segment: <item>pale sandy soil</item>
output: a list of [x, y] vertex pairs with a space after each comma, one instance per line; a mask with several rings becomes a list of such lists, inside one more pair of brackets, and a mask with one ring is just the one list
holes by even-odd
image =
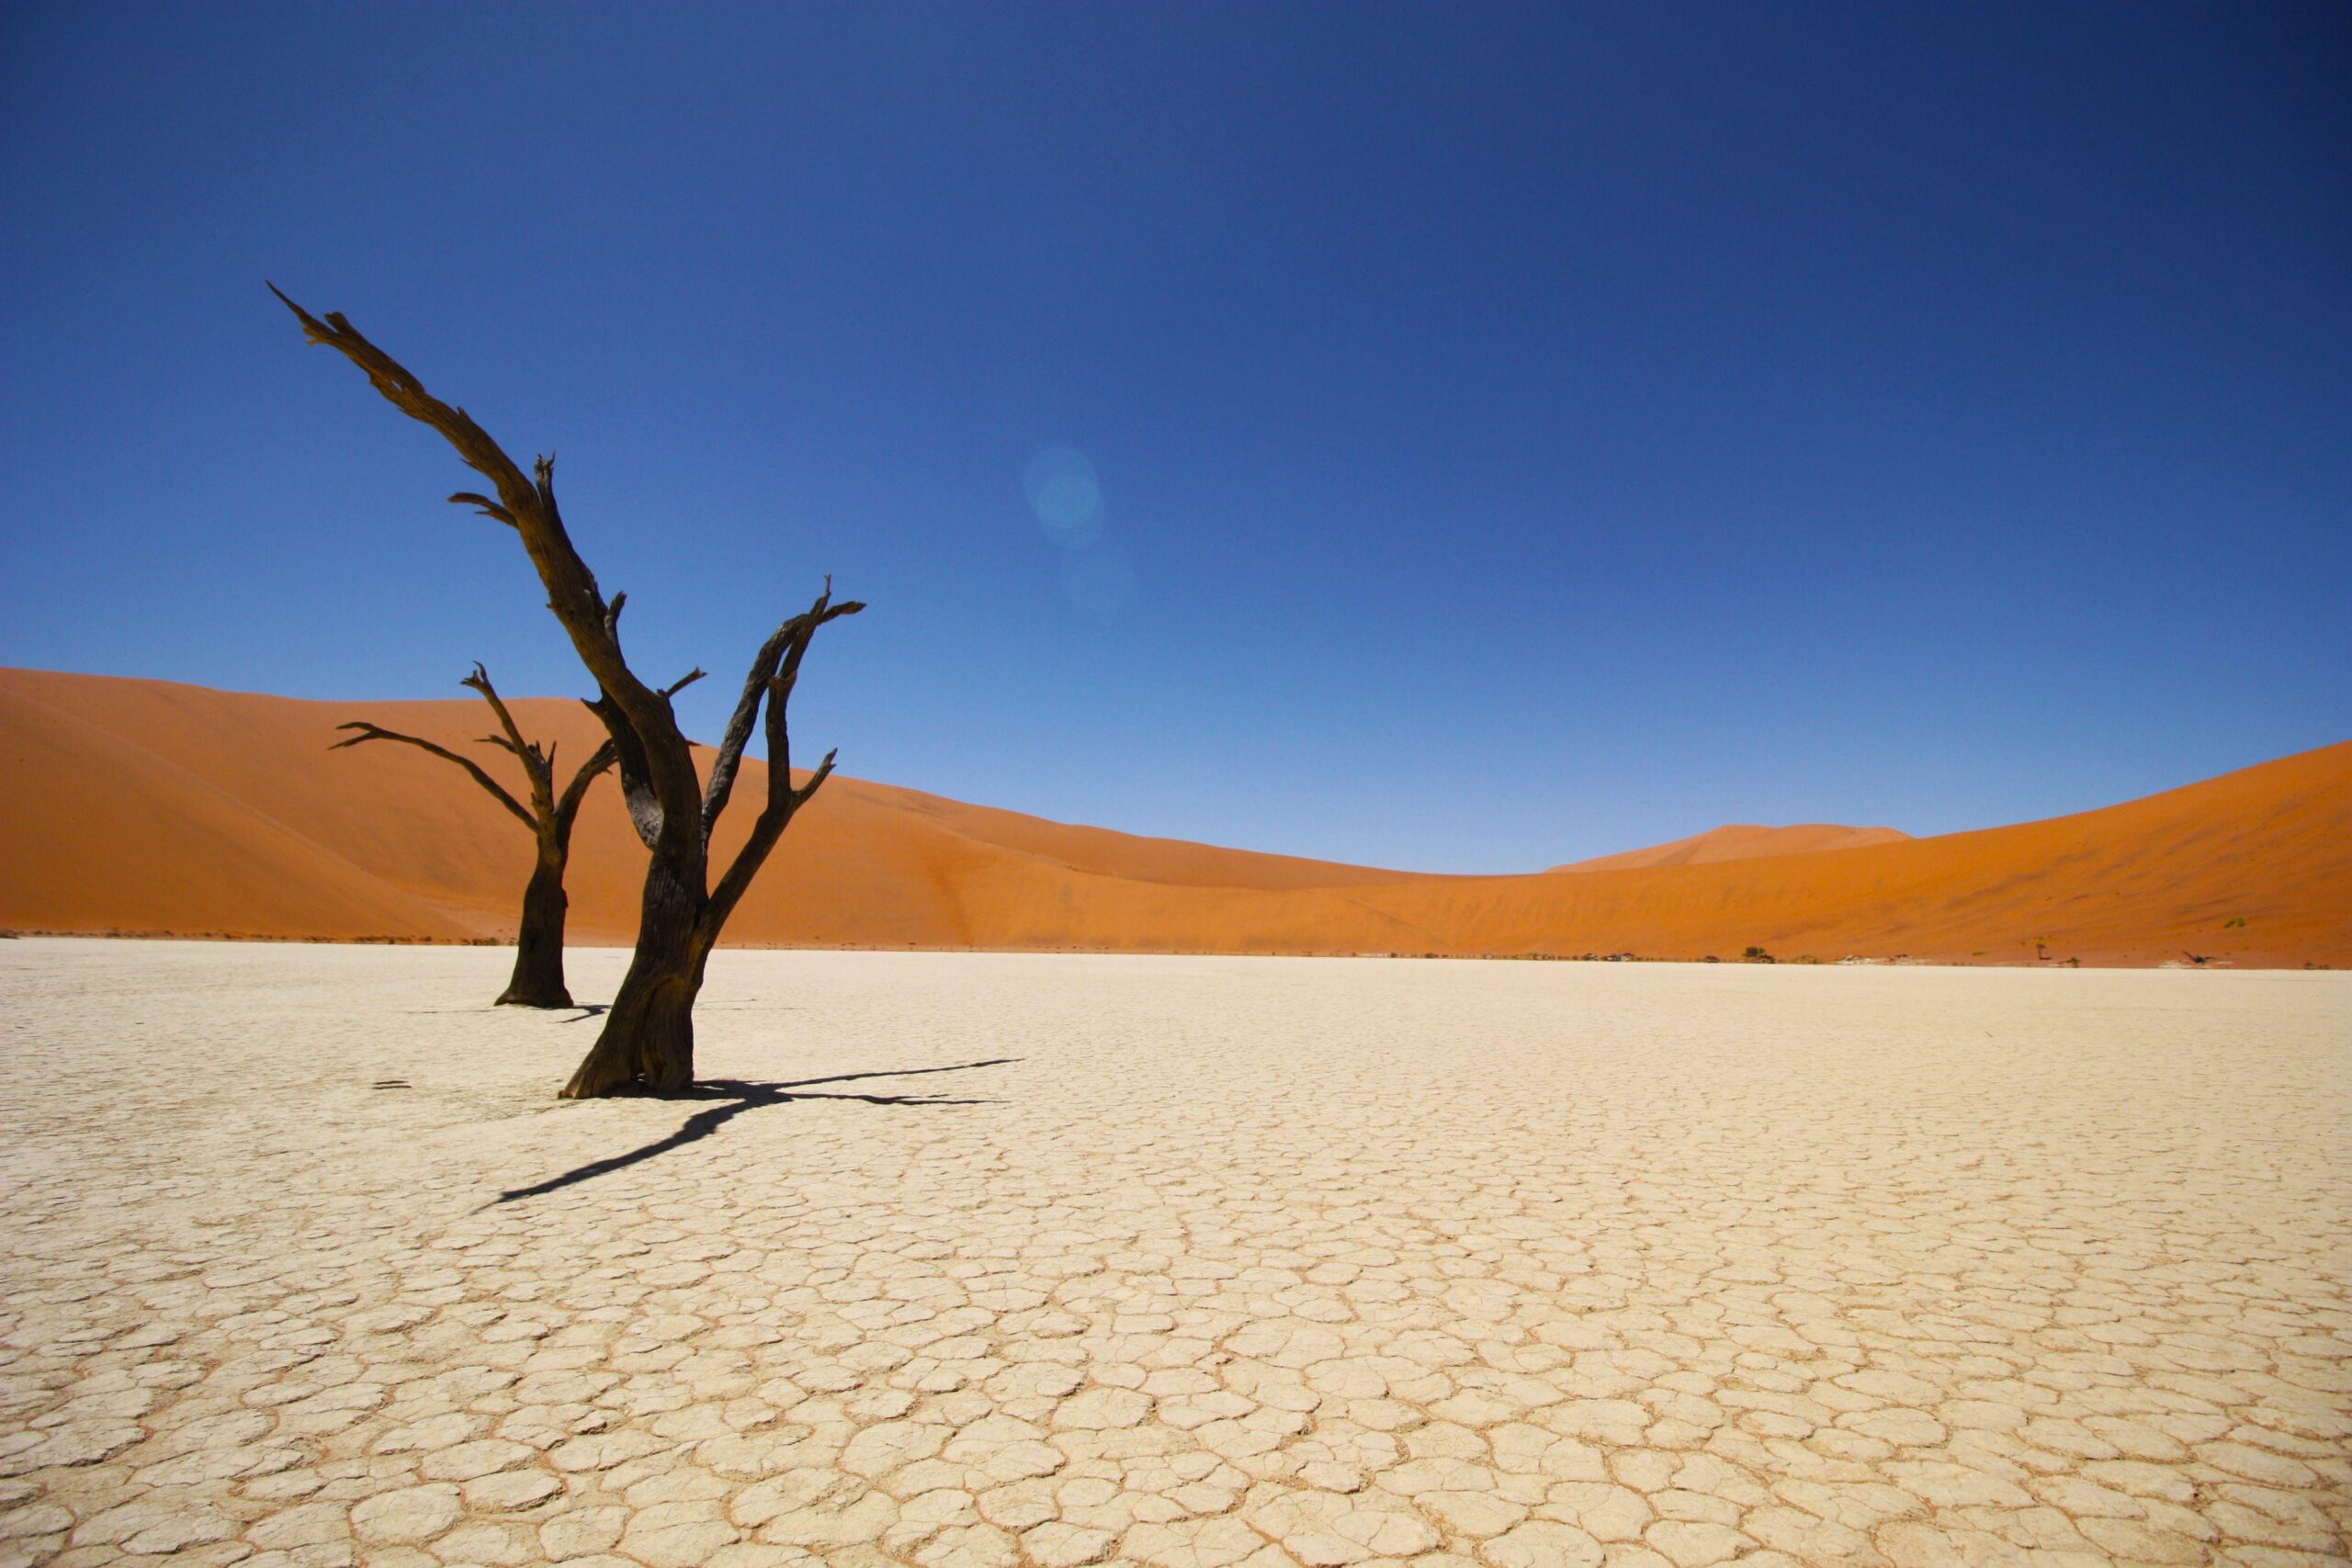
[[[2352, 1513], [2352, 976], [722, 953], [702, 1010], [705, 1074], [737, 1081], [704, 1103], [553, 1101], [594, 1022], [488, 1010], [508, 960], [501, 951], [0, 942], [0, 1562], [334, 1563], [1300, 1563], [2244, 1562], [2342, 1561]], [[606, 995], [622, 955], [582, 953], [574, 989]]]

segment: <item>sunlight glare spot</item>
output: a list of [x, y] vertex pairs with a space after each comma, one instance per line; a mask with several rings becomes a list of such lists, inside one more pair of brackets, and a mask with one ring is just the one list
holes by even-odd
[[1046, 446], [1031, 456], [1024, 471], [1023, 489], [1031, 509], [1050, 538], [1066, 548], [1081, 549], [1092, 544], [1101, 534], [1102, 491], [1094, 466], [1080, 453], [1066, 446]]

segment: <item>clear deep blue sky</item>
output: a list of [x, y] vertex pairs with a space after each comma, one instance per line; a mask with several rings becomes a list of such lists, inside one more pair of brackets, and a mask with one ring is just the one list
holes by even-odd
[[2352, 6], [2074, 5], [776, 7], [23, 6], [0, 14], [0, 661], [320, 697], [447, 696], [476, 657], [514, 694], [586, 691], [512, 533], [438, 500], [470, 477], [328, 350], [307, 347], [262, 280], [354, 321], [522, 456], [553, 446], [571, 529], [607, 589], [629, 591], [633, 656], [649, 674], [712, 671], [682, 708], [710, 735], [760, 637], [831, 573], [875, 608], [821, 638], [794, 706], [798, 744], [862, 775], [1071, 820], [1415, 869], [1522, 870], [1737, 821], [1837, 820], [1942, 831], [2094, 807], [2352, 733]]

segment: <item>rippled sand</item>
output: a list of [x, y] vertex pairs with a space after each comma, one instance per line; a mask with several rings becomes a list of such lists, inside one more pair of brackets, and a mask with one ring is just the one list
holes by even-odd
[[[2352, 976], [760, 953], [719, 955], [701, 1014], [707, 1099], [562, 1105], [551, 1096], [597, 1026], [591, 1018], [492, 1010], [503, 951], [0, 942], [0, 1562], [229, 1563], [1227, 1563], [2314, 1562], [2345, 1559], [2352, 1495]], [[575, 953], [574, 992], [608, 996], [623, 954]]]

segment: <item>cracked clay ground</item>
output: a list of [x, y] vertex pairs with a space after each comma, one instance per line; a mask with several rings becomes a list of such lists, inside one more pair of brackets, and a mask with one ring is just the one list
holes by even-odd
[[[28, 941], [0, 943], [0, 1564], [1663, 1564], [2343, 1562], [2352, 1513], [2352, 976], [721, 953], [702, 1010], [702, 1073], [730, 1082], [697, 1101], [553, 1101], [595, 1021], [491, 1010], [503, 952]], [[621, 954], [575, 953], [574, 990], [609, 996]]]

